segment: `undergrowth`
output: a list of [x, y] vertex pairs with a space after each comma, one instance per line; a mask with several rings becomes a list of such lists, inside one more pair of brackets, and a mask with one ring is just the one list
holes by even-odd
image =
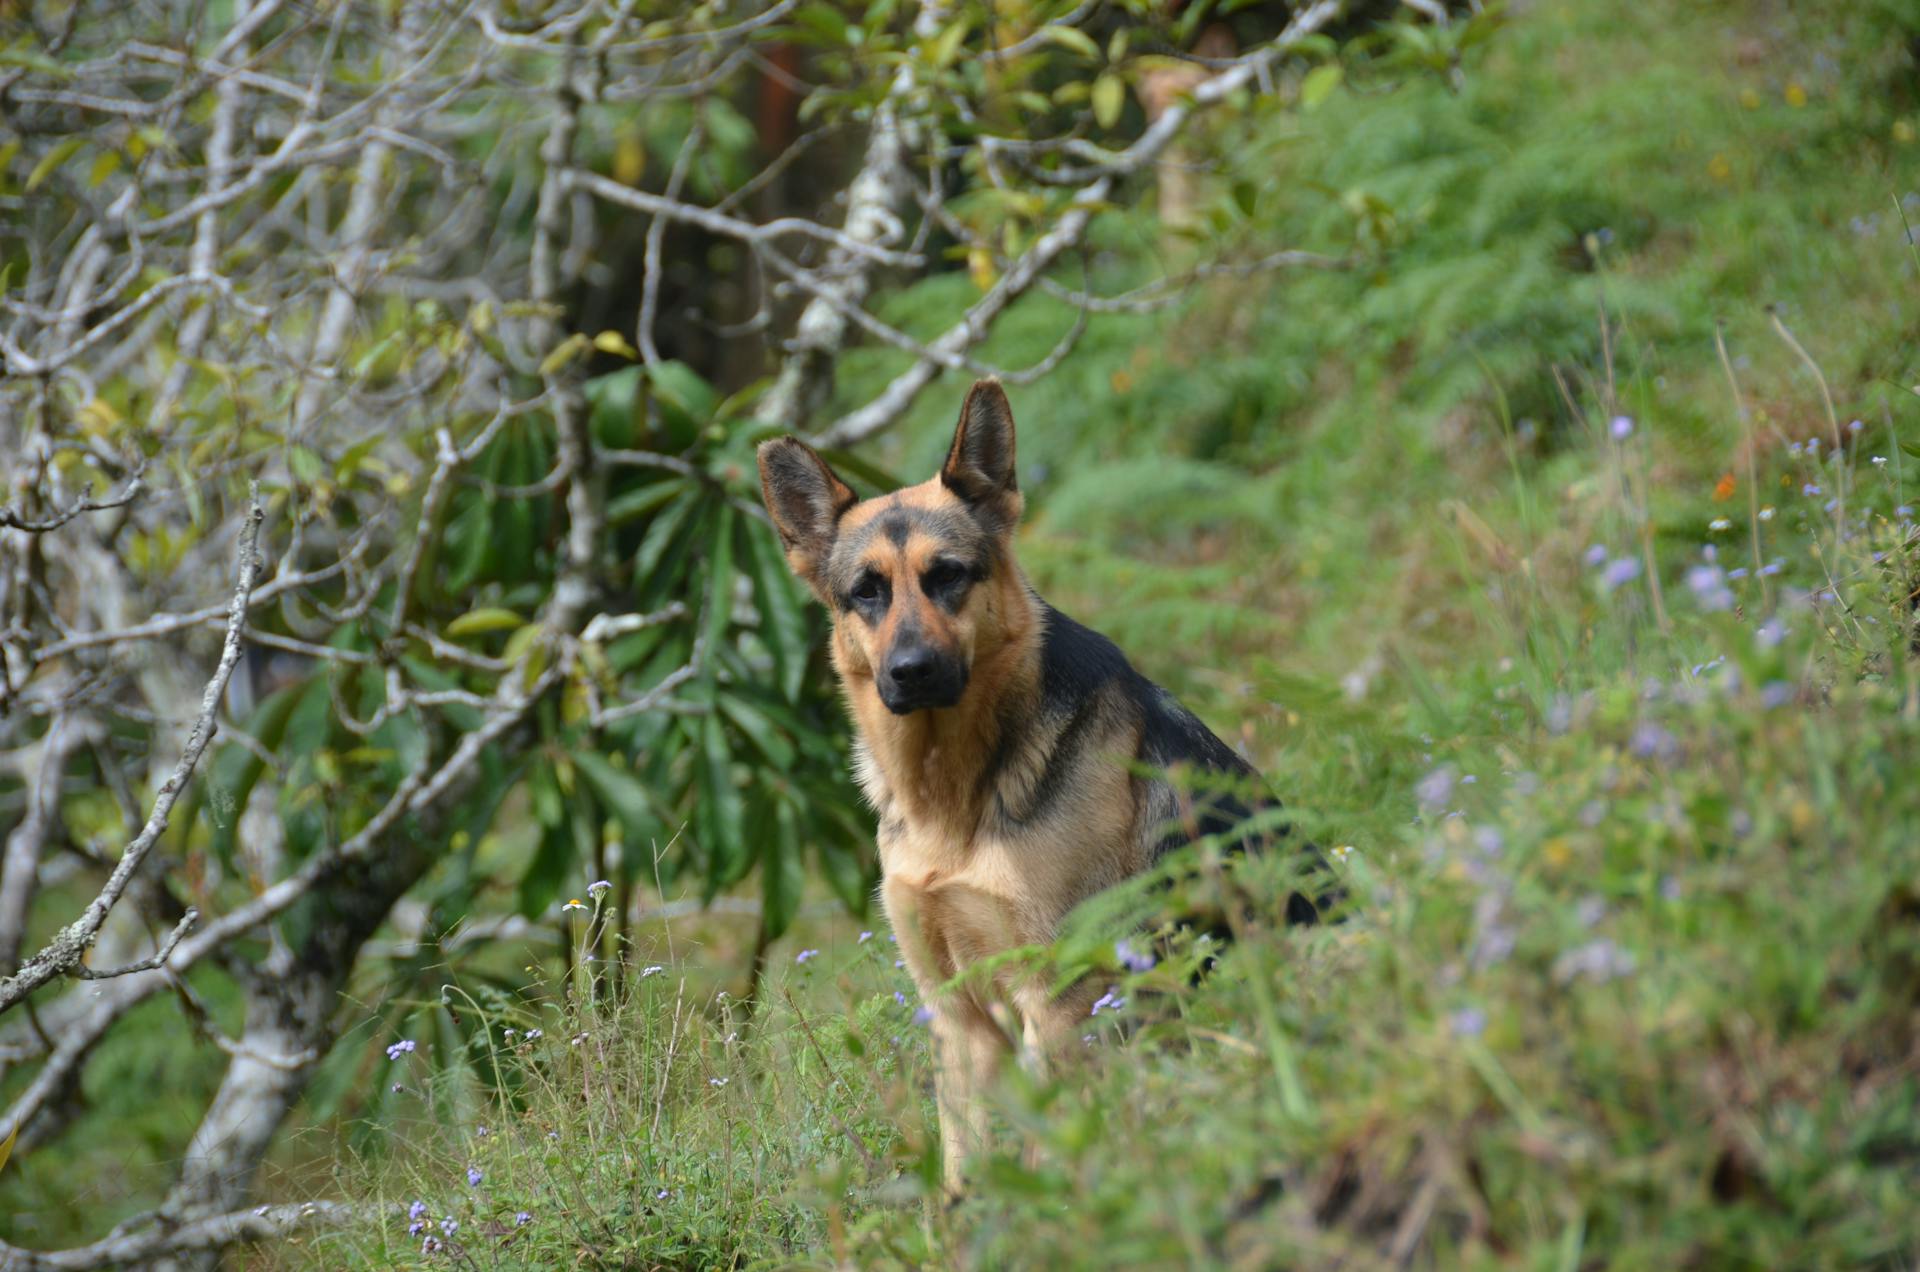
[[[1920, 25], [1902, 6], [1618, 6], [1528, 5], [1460, 85], [1334, 98], [1309, 130], [1221, 137], [1258, 180], [1241, 230], [1258, 245], [1358, 251], [1351, 269], [1210, 283], [1176, 315], [1100, 319], [1056, 376], [1014, 395], [1032, 517], [1021, 552], [1048, 597], [1111, 635], [1260, 762], [1302, 831], [1329, 849], [1348, 894], [1340, 922], [1302, 931], [1256, 923], [1196, 988], [1178, 948], [1144, 971], [1126, 927], [1081, 926], [1067, 956], [1115, 986], [1074, 1063], [1046, 1084], [1008, 1075], [997, 1150], [964, 1203], [939, 1204], [927, 1035], [887, 937], [842, 919], [805, 924], [748, 1013], [685, 943], [636, 949], [617, 992], [523, 975], [519, 993], [451, 987], [435, 1010], [486, 1016], [485, 1053], [453, 1052], [434, 1037], [366, 1039], [365, 1081], [403, 1087], [334, 1170], [369, 1222], [259, 1257], [353, 1267], [1195, 1266], [1908, 1267], [1920, 1258], [1911, 1200], [1920, 1193], [1920, 681], [1914, 656], [1920, 490], [1913, 97], [1896, 34]], [[1047, 347], [1069, 314], [1037, 299], [988, 350], [1010, 364]], [[924, 406], [889, 457], [904, 472], [931, 469], [952, 418], [945, 404]], [[958, 274], [896, 300], [901, 325], [950, 308]], [[879, 350], [849, 365], [850, 401], [892, 366]], [[1115, 234], [1112, 269], [1123, 276], [1140, 247]]]

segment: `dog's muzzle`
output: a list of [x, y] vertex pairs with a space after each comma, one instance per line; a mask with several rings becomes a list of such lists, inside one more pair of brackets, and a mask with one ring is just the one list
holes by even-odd
[[877, 687], [883, 703], [893, 714], [904, 715], [923, 709], [952, 707], [957, 703], [967, 684], [967, 667], [957, 659], [925, 646], [914, 646], [896, 650], [886, 659], [877, 678]]

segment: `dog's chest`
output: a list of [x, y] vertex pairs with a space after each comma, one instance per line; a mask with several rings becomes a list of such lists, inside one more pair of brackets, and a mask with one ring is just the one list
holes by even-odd
[[1074, 900], [1059, 883], [1034, 870], [1036, 845], [1000, 836], [979, 834], [963, 842], [935, 828], [904, 825], [881, 836], [882, 896], [887, 913], [917, 974], [937, 982], [949, 979], [965, 966], [1006, 950], [1050, 941]]

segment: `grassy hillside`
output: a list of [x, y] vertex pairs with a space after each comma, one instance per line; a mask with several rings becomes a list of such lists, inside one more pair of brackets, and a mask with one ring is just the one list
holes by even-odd
[[[771, 1010], [749, 1025], [713, 992], [734, 970], [691, 930], [663, 931], [628, 999], [579, 1009], [449, 991], [457, 1010], [493, 1015], [496, 1051], [451, 1067], [433, 1038], [389, 1061], [371, 1037], [364, 1077], [406, 1096], [342, 1139], [294, 1137], [282, 1192], [333, 1188], [417, 1214], [254, 1256], [261, 1265], [550, 1267], [959, 1266], [1911, 1267], [1920, 1251], [1920, 693], [1912, 604], [1920, 582], [1920, 250], [1920, 126], [1913, 4], [1626, 3], [1525, 3], [1453, 86], [1356, 75], [1319, 109], [1221, 133], [1220, 226], [1259, 253], [1294, 246], [1342, 257], [1346, 267], [1210, 280], [1164, 313], [1095, 318], [1082, 349], [1043, 382], [1013, 390], [1031, 517], [1020, 552], [1053, 601], [1111, 636], [1259, 762], [1306, 832], [1332, 849], [1351, 893], [1345, 922], [1306, 933], [1256, 926], [1197, 991], [1178, 951], [1147, 973], [1124, 973], [1096, 915], [1055, 955], [1069, 971], [1097, 967], [1129, 1002], [1088, 1021], [1084, 1063], [1052, 1084], [1007, 1083], [1000, 1155], [964, 1204], [939, 1206], [927, 1037], [884, 930], [818, 917], [777, 957]], [[936, 462], [959, 398], [956, 383], [930, 396], [876, 457], [916, 476]], [[1180, 249], [1149, 224], [1115, 223], [1093, 267], [1113, 287]], [[1033, 300], [986, 352], [1010, 366], [1040, 357], [1072, 314]], [[973, 284], [958, 273], [896, 298], [890, 319], [927, 329]], [[883, 349], [852, 359], [842, 387], [851, 401], [895, 366]], [[140, 1103], [104, 1062], [88, 1074], [99, 1106]]]

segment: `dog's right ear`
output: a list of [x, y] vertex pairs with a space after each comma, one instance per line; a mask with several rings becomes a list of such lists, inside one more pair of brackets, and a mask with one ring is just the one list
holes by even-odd
[[859, 498], [810, 447], [789, 435], [762, 443], [757, 452], [764, 501], [793, 572], [826, 600], [821, 575], [841, 517]]

